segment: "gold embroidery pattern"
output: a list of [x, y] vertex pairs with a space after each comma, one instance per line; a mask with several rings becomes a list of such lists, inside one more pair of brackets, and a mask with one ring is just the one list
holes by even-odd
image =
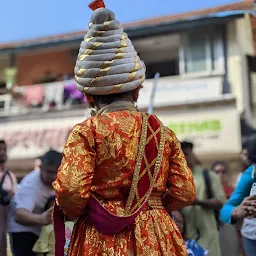
[[80, 55], [79, 60], [81, 61], [83, 60], [90, 55], [99, 47], [104, 43], [101, 42], [95, 42], [91, 44], [90, 47], [91, 48], [86, 49], [83, 54]]
[[148, 117], [146, 114], [142, 114], [142, 120], [143, 118], [142, 125], [142, 129], [140, 143], [138, 154], [134, 171], [132, 184], [131, 187], [129, 196], [127, 202], [125, 210], [125, 215], [129, 215], [132, 205], [135, 195], [137, 198], [135, 199], [139, 200], [139, 197], [137, 193], [137, 187], [139, 179], [139, 173], [141, 168], [142, 160], [144, 153], [145, 148], [147, 139], [146, 137], [147, 135]]
[[[150, 163], [149, 164], [145, 154], [144, 153], [142, 157], [144, 158], [145, 164], [145, 168], [143, 172], [139, 175], [139, 171], [135, 168], [134, 174], [134, 178], [131, 189], [129, 197], [127, 203], [126, 213], [130, 210], [130, 214], [136, 212], [150, 196], [150, 195], [152, 191], [158, 174], [161, 166], [163, 154], [165, 140], [164, 129], [163, 124], [159, 123], [160, 127], [155, 131], [154, 131], [149, 123], [147, 123], [147, 129], [149, 126], [149, 130], [150, 130], [152, 134], [146, 140], [146, 145], [141, 144], [145, 147], [153, 137], [155, 140], [155, 144], [157, 145], [158, 151], [157, 157]], [[147, 172], [150, 182], [150, 188], [146, 194], [141, 198], [139, 196], [138, 187], [138, 183], [139, 179], [143, 177]], [[150, 171], [150, 170], [152, 166], [154, 166], [153, 177], [152, 175]], [[160, 131], [160, 142], [158, 142], [157, 135]], [[135, 198], [136, 196], [136, 202], [133, 206], [132, 204]]]
[[[76, 222], [70, 245], [68, 256], [77, 256], [81, 255], [96, 256], [121, 255], [119, 256], [134, 255], [147, 256], [152, 255], [183, 256], [187, 255], [182, 238], [168, 212], [185, 206], [190, 204], [194, 199], [195, 191], [193, 176], [187, 165], [176, 136], [168, 128], [164, 128], [164, 145], [161, 167], [154, 183], [152, 194], [159, 193], [166, 194], [162, 201], [167, 211], [161, 208], [161, 198], [149, 198], [149, 208], [143, 209], [137, 217], [132, 230], [128, 229], [113, 237], [103, 235], [98, 232], [83, 215], [86, 208], [87, 201], [92, 191], [100, 197], [105, 208], [114, 215], [122, 215], [126, 209], [123, 203], [123, 193], [130, 190], [137, 156], [136, 152], [142, 133], [142, 114], [134, 111], [121, 111], [115, 112], [105, 112], [101, 115], [93, 117], [74, 127], [69, 136], [63, 154], [63, 160], [58, 172], [57, 179], [53, 184], [58, 204], [68, 218], [80, 218]], [[103, 139], [111, 142], [112, 151], [103, 146]], [[125, 200], [129, 197], [127, 193]], [[105, 158], [103, 162], [101, 157]]]

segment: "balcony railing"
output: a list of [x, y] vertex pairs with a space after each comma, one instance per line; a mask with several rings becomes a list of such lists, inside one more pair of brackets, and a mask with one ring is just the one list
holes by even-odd
[[31, 112], [44, 112], [51, 111], [68, 109], [79, 106], [82, 106], [82, 104], [86, 103], [86, 98], [82, 93], [77, 90], [75, 80], [69, 80], [67, 81], [63, 81], [44, 84], [35, 85], [27, 86], [16, 86], [13, 90], [16, 96], [14, 97], [10, 94], [0, 95], [0, 112], [1, 116], [22, 114], [27, 114]]
[[[29, 86], [18, 86], [14, 88], [15, 98], [10, 94], [0, 95], [0, 112], [2, 116], [18, 115], [27, 114], [33, 112], [40, 112], [55, 111], [83, 107], [86, 102], [85, 96], [77, 90], [75, 80], [68, 80], [70, 81], [65, 81]], [[154, 102], [154, 106], [158, 107], [188, 103], [214, 99], [222, 96], [223, 86], [223, 76], [205, 76], [192, 78], [190, 77], [176, 76], [162, 77], [158, 79]], [[143, 84], [143, 88], [140, 93], [140, 97], [138, 103], [140, 108], [147, 108], [150, 103], [150, 96], [152, 91], [153, 79], [147, 79]]]

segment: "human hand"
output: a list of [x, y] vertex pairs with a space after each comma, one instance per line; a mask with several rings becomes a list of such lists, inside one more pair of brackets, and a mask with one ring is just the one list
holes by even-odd
[[41, 213], [40, 219], [40, 223], [43, 227], [43, 225], [48, 225], [52, 223], [52, 214], [54, 207], [52, 207], [50, 208], [42, 214]]
[[201, 205], [201, 201], [196, 198], [195, 199], [193, 202], [193, 205]]
[[232, 219], [236, 221], [239, 220], [241, 220], [248, 217], [255, 218], [256, 218], [256, 195], [252, 195], [254, 196], [246, 197], [240, 205], [236, 207], [232, 214]]

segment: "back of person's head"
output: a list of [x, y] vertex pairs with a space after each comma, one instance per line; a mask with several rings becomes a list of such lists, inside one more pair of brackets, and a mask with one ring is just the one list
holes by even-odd
[[49, 150], [48, 152], [44, 154], [41, 158], [42, 162], [42, 165], [49, 165], [56, 166], [58, 167], [61, 163], [62, 158], [62, 154], [60, 152], [53, 150]]
[[256, 136], [253, 136], [248, 143], [248, 158], [251, 162], [255, 164], [256, 162]]
[[45, 185], [49, 186], [47, 187], [52, 187], [52, 184], [56, 178], [58, 167], [60, 166], [62, 158], [62, 154], [54, 150], [51, 150], [46, 153], [46, 154], [42, 156], [42, 164], [40, 172], [41, 172], [41, 179]]
[[1, 139], [0, 142], [0, 144], [6, 145], [6, 144], [5, 140]]
[[195, 145], [191, 142], [187, 141], [183, 141], [182, 140], [181, 145], [182, 150], [188, 149], [193, 150], [194, 146]]
[[187, 163], [190, 168], [194, 168], [195, 165], [201, 165], [201, 163], [197, 158], [193, 152], [194, 144], [191, 142], [187, 141], [183, 141], [182, 143], [181, 141], [181, 148], [185, 156]]

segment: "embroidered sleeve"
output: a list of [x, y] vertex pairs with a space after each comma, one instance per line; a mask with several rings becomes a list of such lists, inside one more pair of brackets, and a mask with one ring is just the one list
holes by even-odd
[[174, 210], [178, 210], [190, 204], [194, 201], [195, 197], [195, 187], [193, 175], [190, 169], [187, 164], [185, 157], [181, 149], [180, 143], [173, 132], [169, 131], [168, 133], [170, 137], [169, 139], [171, 151], [170, 160], [169, 159], [170, 165], [167, 186], [167, 191], [166, 195], [165, 200], [166, 209], [170, 212]]
[[74, 219], [80, 216], [85, 210], [86, 205], [89, 198], [89, 193], [94, 172], [95, 162], [94, 139], [91, 129], [85, 124], [81, 125], [78, 125], [74, 127], [69, 136], [63, 152], [63, 159], [60, 167], [58, 171], [57, 178], [53, 185], [56, 192], [56, 200], [58, 204], [68, 218]]

